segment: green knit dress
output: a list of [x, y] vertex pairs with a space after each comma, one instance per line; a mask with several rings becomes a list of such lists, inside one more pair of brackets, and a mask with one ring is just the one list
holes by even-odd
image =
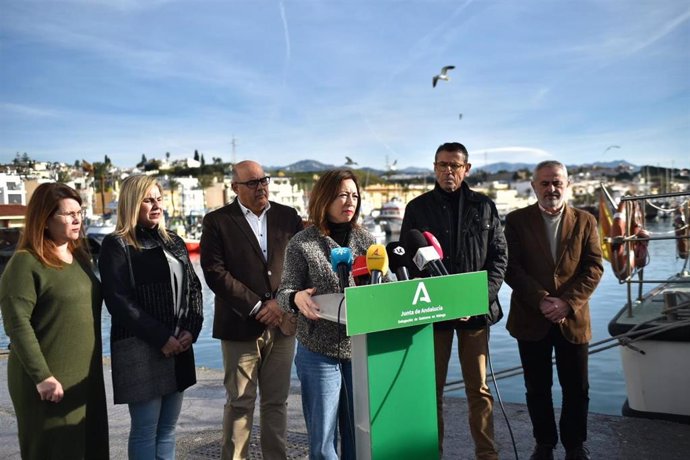
[[[103, 376], [101, 334], [101, 309], [102, 301], [99, 282], [90, 268], [77, 261], [58, 269], [44, 267], [32, 254], [19, 250], [8, 263], [0, 280], [0, 305], [5, 329], [11, 343], [8, 364], [8, 386], [18, 422], [18, 433], [22, 459], [109, 459], [107, 412]], [[61, 383], [65, 393], [60, 403], [41, 401], [35, 385], [52, 375]]]

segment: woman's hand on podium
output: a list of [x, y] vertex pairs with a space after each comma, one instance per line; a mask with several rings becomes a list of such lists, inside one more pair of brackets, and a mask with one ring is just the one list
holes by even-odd
[[295, 296], [294, 301], [301, 313], [308, 319], [312, 320], [316, 320], [320, 319], [320, 315], [319, 317], [320, 310], [318, 306], [312, 299], [312, 297], [316, 291], [316, 287], [312, 287], [301, 291], [298, 291]]

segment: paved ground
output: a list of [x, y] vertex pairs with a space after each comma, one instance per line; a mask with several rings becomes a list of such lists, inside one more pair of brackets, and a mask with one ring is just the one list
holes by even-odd
[[[597, 414], [590, 414], [588, 445], [593, 458], [611, 460], [646, 459], [683, 460], [690, 458], [690, 425]], [[219, 447], [223, 406], [225, 395], [222, 385], [222, 373], [216, 370], [198, 369], [198, 384], [186, 392], [177, 432], [178, 447], [177, 451], [179, 459], [220, 459]], [[464, 399], [448, 398], [446, 402], [447, 426], [444, 459], [473, 459], [472, 444], [466, 425], [467, 415]], [[13, 410], [7, 389], [7, 368], [6, 355], [0, 358], [0, 459], [20, 459], [16, 435], [16, 424]], [[293, 388], [289, 401], [289, 425], [290, 457], [296, 459], [306, 458], [306, 432], [302, 415], [299, 388]], [[507, 404], [506, 410], [520, 459], [528, 459], [532, 448], [531, 427], [525, 405]], [[109, 403], [109, 414], [111, 454], [112, 459], [126, 459], [126, 448], [129, 425], [129, 416], [126, 406], [115, 406]], [[497, 440], [501, 458], [508, 459], [515, 458], [509, 430], [499, 407], [496, 407], [495, 423]], [[104, 363], [108, 393], [108, 402], [112, 401], [109, 364]], [[252, 448], [250, 455], [251, 459], [261, 459], [259, 449]], [[564, 451], [560, 447], [556, 452], [558, 458], [564, 458]]]

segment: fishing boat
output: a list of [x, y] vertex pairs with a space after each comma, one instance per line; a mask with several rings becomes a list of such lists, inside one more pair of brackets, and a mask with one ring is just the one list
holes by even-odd
[[97, 260], [100, 253], [100, 249], [104, 238], [109, 234], [115, 231], [117, 218], [115, 213], [113, 213], [108, 215], [89, 219], [87, 224], [85, 222], [85, 236], [92, 256]]
[[374, 237], [376, 244], [387, 244], [387, 236], [386, 232], [381, 225], [375, 222], [374, 218], [368, 217], [363, 219], [361, 225]]
[[[599, 224], [602, 237], [602, 250], [619, 280], [627, 289], [627, 302], [608, 324], [609, 335], [618, 339], [628, 399], [623, 403], [622, 414], [628, 416], [662, 419], [690, 424], [690, 274], [688, 270], [690, 237], [688, 197], [690, 192], [622, 197], [615, 214], [611, 214], [607, 204], [603, 203], [605, 197], [612, 201], [603, 187]], [[645, 279], [645, 267], [649, 263], [662, 263], [670, 261], [650, 261], [646, 249], [657, 240], [676, 240], [676, 257], [684, 260], [682, 270], [666, 279]], [[675, 208], [674, 225], [665, 233], [648, 233], [644, 229], [644, 202], [659, 198], [682, 200]], [[653, 286], [645, 293], [645, 287]]]
[[383, 230], [388, 234], [399, 234], [402, 224], [405, 209], [405, 205], [399, 198], [395, 197], [382, 205], [375, 217], [375, 222], [380, 225]]

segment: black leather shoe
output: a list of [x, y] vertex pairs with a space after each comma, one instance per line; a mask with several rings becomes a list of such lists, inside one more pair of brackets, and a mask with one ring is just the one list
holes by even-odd
[[554, 446], [547, 444], [537, 444], [535, 447], [533, 452], [529, 460], [554, 460], [553, 452]]
[[579, 446], [579, 447], [567, 450], [566, 449], [566, 453], [565, 460], [591, 460], [589, 452], [587, 448], [583, 446]]

